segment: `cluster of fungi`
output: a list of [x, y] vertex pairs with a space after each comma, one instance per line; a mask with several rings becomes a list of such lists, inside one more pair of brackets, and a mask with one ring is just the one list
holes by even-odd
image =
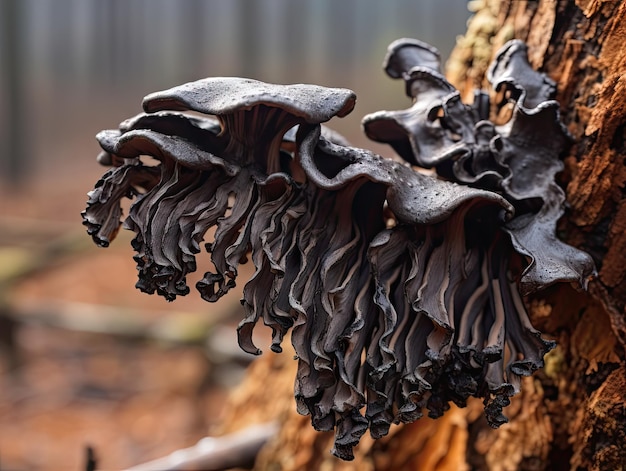
[[[543, 366], [543, 356], [554, 346], [531, 325], [522, 296], [559, 281], [575, 282], [584, 287], [596, 270], [589, 255], [556, 239], [556, 224], [563, 212], [564, 193], [555, 181], [569, 137], [560, 120], [553, 81], [530, 67], [524, 43], [512, 40], [499, 51], [487, 74], [493, 92], [476, 91], [472, 104], [462, 102], [459, 92], [442, 76], [438, 51], [418, 40], [402, 39], [390, 44], [384, 67], [390, 77], [404, 80], [412, 105], [407, 110], [378, 112], [364, 117], [363, 128], [370, 139], [390, 144], [404, 163], [354, 147], [321, 123], [350, 113], [357, 99], [351, 90], [300, 84], [276, 85], [243, 78], [208, 78], [148, 95], [143, 102], [144, 112], [96, 136], [103, 150], [98, 162], [111, 167], [92, 190], [82, 219], [96, 244], [107, 247], [122, 225], [136, 234], [132, 242], [138, 273], [138, 289], [171, 300], [190, 292], [185, 277], [196, 270], [196, 254], [208, 250], [213, 266], [195, 285], [203, 299], [213, 303], [235, 286], [239, 266], [250, 258], [256, 270], [243, 289], [244, 317], [238, 328], [238, 342], [245, 352], [261, 354], [252, 341], [252, 330], [260, 320], [273, 330], [271, 349], [278, 353], [289, 329], [298, 364], [294, 395], [299, 413], [309, 414], [316, 430], [335, 430], [334, 455], [351, 460], [354, 447], [368, 428], [374, 439], [386, 435], [391, 424], [413, 422], [425, 413], [437, 418], [453, 403], [463, 407], [470, 396], [484, 398], [486, 420], [495, 428], [506, 421], [502, 411], [520, 387], [521, 378]], [[124, 197], [133, 200], [124, 222], [120, 202]]]

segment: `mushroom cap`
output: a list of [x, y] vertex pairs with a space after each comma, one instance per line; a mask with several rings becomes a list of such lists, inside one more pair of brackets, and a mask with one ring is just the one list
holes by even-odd
[[[403, 164], [384, 158], [364, 149], [340, 146], [320, 137], [320, 130], [311, 130], [303, 137], [299, 155], [301, 164], [308, 177], [316, 186], [328, 190], [338, 190], [359, 179], [366, 179], [385, 186], [389, 208], [402, 223], [421, 225], [435, 224], [448, 218], [463, 205], [470, 203], [480, 203], [489, 205], [500, 210], [502, 222], [514, 214], [513, 206], [497, 193], [441, 180], [422, 174]], [[334, 175], [325, 174], [321, 168], [325, 159], [337, 163], [342, 162]]]
[[388, 47], [387, 53], [384, 59], [383, 66], [386, 73], [392, 78], [401, 78], [413, 68], [418, 66], [427, 68], [437, 72], [441, 72], [439, 51], [431, 45], [416, 39], [406, 38], [401, 38], [391, 43]]
[[122, 134], [114, 130], [105, 130], [98, 133], [96, 137], [104, 151], [123, 158], [134, 158], [144, 155], [149, 155], [160, 161], [169, 160], [177, 162], [185, 167], [197, 170], [207, 170], [217, 166], [222, 168], [227, 175], [235, 175], [239, 170], [238, 166], [211, 153], [199, 148], [194, 144], [175, 136], [171, 136], [147, 129], [135, 129]]
[[[419, 97], [410, 109], [395, 111], [378, 111], [365, 116], [362, 121], [363, 130], [370, 139], [390, 144], [405, 161], [427, 168], [433, 167], [467, 152], [469, 147], [474, 144], [474, 124], [466, 106], [462, 103], [458, 92], [448, 92], [444, 89], [438, 88], [428, 89], [426, 83], [419, 95], [425, 97], [423, 102]], [[429, 80], [435, 75], [428, 73], [423, 76]], [[438, 116], [440, 111], [443, 112], [443, 119]], [[435, 78], [435, 84], [441, 83]]]
[[253, 79], [233, 77], [215, 77], [192, 82], [150, 94], [143, 99], [143, 109], [148, 113], [164, 110], [172, 110], [179, 111], [190, 110], [213, 115], [222, 115], [250, 109], [259, 105], [279, 108], [309, 123], [323, 123], [335, 116], [343, 117], [351, 112], [356, 102], [356, 96], [353, 91], [343, 88], [332, 88], [307, 84], [294, 84], [286, 85], [265, 83]]

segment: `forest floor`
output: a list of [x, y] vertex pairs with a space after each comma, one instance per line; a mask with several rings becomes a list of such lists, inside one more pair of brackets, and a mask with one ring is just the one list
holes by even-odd
[[80, 215], [87, 193], [104, 170], [85, 154], [71, 168], [66, 165], [86, 148], [98, 153], [94, 140], [67, 145], [64, 150], [72, 157], [59, 158], [64, 165], [42, 164], [39, 172], [19, 188], [0, 187], [0, 469], [14, 471], [85, 470], [87, 446], [94, 448], [99, 470], [118, 470], [169, 454], [176, 449], [191, 446], [203, 437], [213, 433], [222, 416], [228, 391], [238, 384], [251, 357], [238, 351], [234, 326], [242, 315], [237, 291], [217, 305], [206, 304], [196, 293], [170, 304], [158, 297], [145, 295], [134, 288], [136, 276], [129, 235], [123, 232], [108, 250], [95, 247], [81, 225]]

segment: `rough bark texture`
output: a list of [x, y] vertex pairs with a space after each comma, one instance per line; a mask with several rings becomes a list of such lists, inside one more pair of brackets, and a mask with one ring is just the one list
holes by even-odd
[[[512, 37], [528, 42], [530, 62], [557, 82], [562, 118], [576, 141], [565, 157], [566, 169], [560, 180], [567, 193], [569, 211], [561, 222], [561, 238], [593, 255], [600, 275], [591, 283], [588, 294], [566, 286], [555, 286], [527, 300], [535, 326], [558, 342], [558, 347], [546, 356], [546, 368], [524, 381], [523, 389], [506, 411], [511, 422], [494, 431], [483, 418], [481, 401], [472, 401], [466, 409], [452, 408], [438, 420], [424, 419], [402, 427], [392, 427], [390, 434], [377, 442], [365, 437], [355, 451], [355, 461], [345, 463], [329, 455], [333, 434], [315, 432], [310, 426], [308, 417], [297, 416], [292, 395], [295, 364], [287, 354], [263, 356], [252, 368], [245, 384], [233, 398], [235, 416], [226, 421], [225, 431], [237, 429], [246, 424], [278, 418], [282, 424], [280, 435], [266, 446], [257, 461], [257, 469], [392, 470], [396, 469], [443, 470], [558, 470], [563, 469], [618, 470], [626, 468], [626, 356], [626, 189], [626, 3], [618, 0], [478, 0], [471, 3], [477, 11], [465, 37], [460, 39], [447, 68], [450, 80], [465, 94], [483, 84], [485, 71], [494, 51]], [[271, 388], [266, 384], [269, 377], [277, 378]]]

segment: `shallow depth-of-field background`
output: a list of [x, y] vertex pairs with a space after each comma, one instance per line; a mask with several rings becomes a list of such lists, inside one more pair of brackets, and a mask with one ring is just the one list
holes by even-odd
[[401, 82], [387, 78], [380, 67], [388, 44], [399, 37], [414, 37], [433, 43], [446, 58], [469, 17], [466, 0], [341, 0], [218, 0], [206, 1], [192, 0], [1, 0], [0, 19], [0, 470], [83, 470], [86, 445], [95, 448], [100, 469], [118, 469], [146, 461], [194, 444], [219, 422], [226, 394], [238, 383], [250, 358], [237, 349], [234, 329], [241, 315], [238, 292], [214, 306], [202, 301], [196, 293], [172, 303], [137, 292], [129, 234], [122, 232], [109, 249], [97, 249], [83, 230], [80, 215], [88, 192], [105, 169], [96, 163], [98, 148], [94, 135], [141, 111], [141, 98], [148, 93], [207, 76], [240, 75], [278, 83], [306, 82], [354, 89], [359, 96], [352, 115], [329, 123], [356, 144], [390, 156], [388, 149], [368, 142], [359, 129], [361, 116], [380, 109], [402, 109], [409, 104]]

